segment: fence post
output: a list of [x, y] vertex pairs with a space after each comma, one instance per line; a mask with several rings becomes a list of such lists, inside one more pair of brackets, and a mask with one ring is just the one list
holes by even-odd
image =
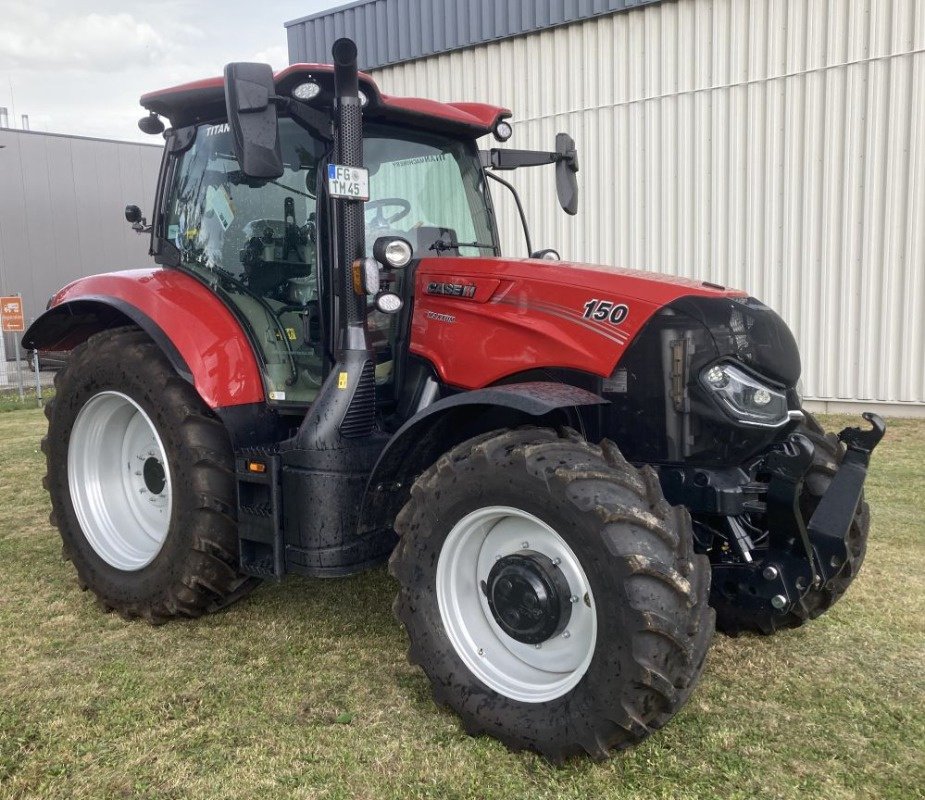
[[20, 403], [24, 403], [23, 365], [20, 350], [19, 338], [14, 335], [15, 344], [17, 371], [18, 369], [18, 386]]
[[35, 373], [37, 407], [39, 408], [43, 407], [43, 401], [41, 383], [40, 379], [38, 351], [34, 349], [33, 354], [34, 367]]

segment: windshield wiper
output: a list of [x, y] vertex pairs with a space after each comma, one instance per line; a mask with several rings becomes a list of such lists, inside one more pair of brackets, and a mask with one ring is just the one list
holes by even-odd
[[448, 242], [439, 238], [430, 246], [429, 250], [436, 251], [438, 254], [443, 252], [464, 247], [474, 247], [487, 249], [491, 249], [494, 254], [498, 255], [498, 246], [492, 243], [468, 242]]

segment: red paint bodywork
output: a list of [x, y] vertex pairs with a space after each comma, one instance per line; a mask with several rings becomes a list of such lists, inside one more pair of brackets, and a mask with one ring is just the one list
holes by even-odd
[[249, 341], [237, 320], [216, 295], [195, 279], [177, 270], [154, 268], [103, 274], [80, 279], [63, 288], [52, 298], [50, 306], [87, 298], [106, 297], [121, 300], [140, 310], [158, 325], [172, 342], [190, 369], [195, 387], [205, 402], [213, 408], [260, 402], [264, 400], [264, 386], [259, 367]]
[[[487, 104], [467, 102], [447, 103], [421, 98], [398, 97], [382, 94], [371, 75], [361, 72], [359, 76], [361, 89], [371, 100], [366, 113], [372, 116], [400, 120], [413, 117], [415, 123], [426, 125], [428, 121], [443, 128], [452, 127], [472, 135], [480, 136], [491, 132], [498, 121], [511, 115], [508, 109]], [[145, 108], [168, 117], [174, 125], [189, 124], [188, 114], [206, 109], [224, 113], [224, 78], [214, 77], [146, 93], [140, 99], [140, 104]], [[312, 76], [333, 74], [332, 64], [301, 63], [292, 65], [274, 74], [277, 91], [286, 96], [295, 85]]]
[[[714, 288], [693, 280], [605, 266], [527, 259], [441, 257], [422, 259], [417, 268], [410, 351], [433, 364], [443, 382], [466, 389], [480, 388], [529, 369], [547, 367], [569, 368], [605, 377], [611, 375], [623, 353], [652, 315], [660, 308], [684, 296], [745, 297], [742, 291]], [[585, 304], [593, 299], [625, 304], [629, 315], [618, 325], [583, 318]], [[427, 294], [428, 283], [476, 285], [474, 298]]]
[[[742, 291], [712, 288], [697, 281], [611, 267], [529, 259], [439, 257], [421, 260], [417, 266], [410, 352], [430, 362], [445, 383], [465, 389], [481, 388], [518, 373], [537, 368], [567, 368], [607, 377], [646, 322], [660, 308], [684, 296], [745, 297]], [[113, 298], [135, 307], [156, 323], [177, 349], [191, 371], [195, 387], [206, 403], [213, 408], [265, 402], [262, 374], [248, 338], [234, 315], [212, 291], [180, 270], [155, 268], [97, 275], [75, 281], [53, 296], [51, 306], [82, 299]], [[619, 325], [584, 318], [585, 304], [593, 299], [625, 304], [629, 312]], [[473, 286], [470, 298], [428, 294], [430, 283]], [[67, 349], [75, 343], [61, 342], [51, 349]]]

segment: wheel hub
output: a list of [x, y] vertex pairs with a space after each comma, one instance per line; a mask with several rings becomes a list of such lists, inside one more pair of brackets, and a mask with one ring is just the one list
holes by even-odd
[[503, 631], [517, 641], [529, 644], [539, 644], [561, 633], [568, 623], [571, 615], [570, 589], [566, 577], [553, 561], [541, 553], [524, 550], [502, 558], [495, 563], [482, 587], [494, 618]]
[[166, 474], [162, 463], [155, 457], [151, 456], [146, 459], [143, 466], [143, 477], [146, 488], [153, 494], [157, 495], [161, 494], [166, 484]]

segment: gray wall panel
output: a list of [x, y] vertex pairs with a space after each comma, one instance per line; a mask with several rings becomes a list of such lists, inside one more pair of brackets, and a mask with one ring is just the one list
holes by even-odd
[[0, 129], [0, 294], [22, 293], [27, 321], [41, 313], [50, 295], [72, 280], [89, 274], [150, 265], [147, 236], [135, 234], [122, 216], [125, 204], [137, 203], [150, 218], [162, 147], [158, 146]]
[[[781, 312], [800, 342], [807, 395], [835, 410], [867, 403], [887, 404], [888, 413], [925, 415], [925, 3], [920, 0], [749, 0], [678, 0], [380, 69], [372, 74], [384, 92], [399, 95], [488, 102], [512, 108], [515, 134], [511, 147], [548, 148], [559, 130], [571, 132], [580, 152], [581, 211], [574, 219], [562, 214], [555, 203], [551, 171], [522, 170], [504, 176], [521, 189], [537, 246], [556, 247], [566, 258], [654, 270], [744, 288]], [[499, 206], [505, 253], [523, 254], [523, 238], [512, 202], [492, 187]]]
[[370, 69], [413, 60], [442, 52], [456, 50], [662, 1], [658, 0], [500, 0], [361, 0], [361, 1], [286, 23], [290, 63], [307, 62], [329, 62], [332, 44], [338, 38], [347, 34], [357, 42], [361, 69]]

